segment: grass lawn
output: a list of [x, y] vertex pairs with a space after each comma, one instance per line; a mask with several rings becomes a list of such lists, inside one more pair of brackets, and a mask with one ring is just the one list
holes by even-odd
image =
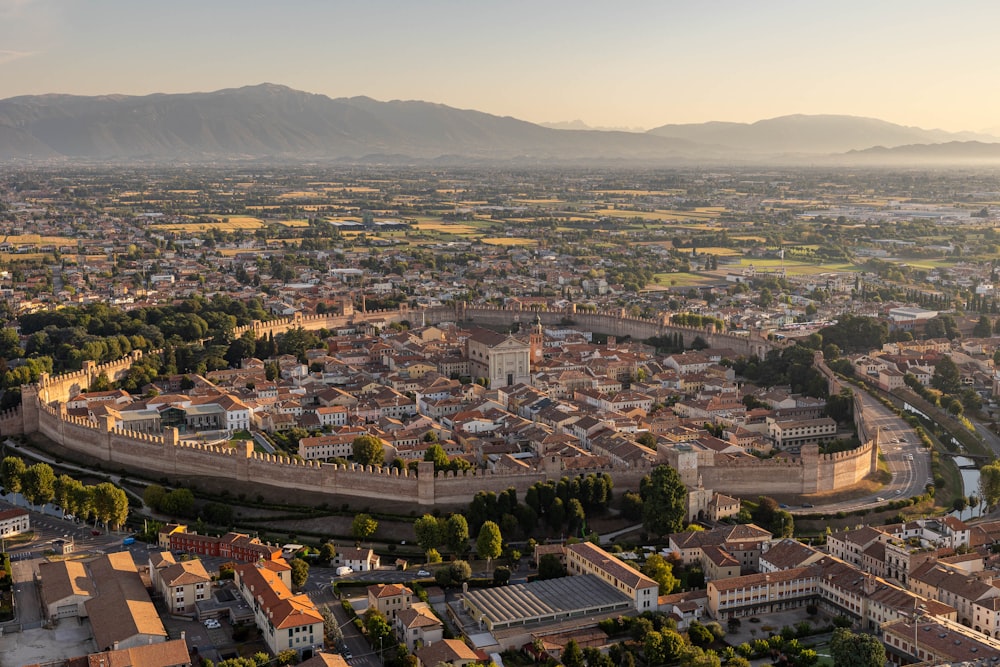
[[682, 272], [674, 273], [659, 273], [655, 274], [653, 284], [668, 287], [674, 287], [697, 286], [718, 281], [718, 277]]

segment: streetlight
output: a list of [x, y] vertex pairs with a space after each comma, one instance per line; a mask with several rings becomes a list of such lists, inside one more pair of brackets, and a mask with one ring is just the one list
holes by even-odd
[[913, 612], [914, 634], [914, 639], [913, 654], [915, 659], [919, 661], [919, 656], [918, 643], [919, 639], [918, 634], [920, 612], [926, 611], [926, 607], [923, 603], [916, 607], [916, 599], [915, 602], [915, 608]]

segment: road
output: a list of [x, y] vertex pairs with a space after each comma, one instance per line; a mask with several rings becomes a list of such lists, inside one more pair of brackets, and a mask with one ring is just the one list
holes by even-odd
[[814, 508], [789, 508], [791, 514], [807, 514], [819, 511], [826, 512], [850, 511], [867, 508], [874, 508], [887, 502], [923, 494], [932, 480], [930, 465], [930, 451], [923, 447], [915, 431], [890, 409], [863, 390], [855, 388], [855, 394], [859, 397], [863, 407], [863, 419], [868, 432], [874, 435], [876, 428], [880, 430], [880, 448], [892, 477], [891, 482], [872, 495], [841, 502], [819, 505]]

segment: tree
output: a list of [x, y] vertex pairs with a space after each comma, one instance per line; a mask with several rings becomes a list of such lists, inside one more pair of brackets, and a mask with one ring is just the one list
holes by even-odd
[[654, 469], [651, 475], [644, 478], [640, 486], [640, 494], [643, 500], [643, 524], [649, 532], [657, 536], [681, 531], [686, 512], [687, 491], [675, 469], [666, 465], [661, 465]]
[[684, 646], [684, 641], [681, 635], [673, 630], [665, 628], [661, 631], [649, 631], [642, 637], [644, 654], [647, 664], [663, 664], [675, 661], [679, 656]]
[[189, 489], [179, 488], [166, 493], [161, 503], [160, 508], [163, 513], [173, 516], [190, 516], [193, 512], [195, 500], [193, 493]]
[[835, 665], [850, 665], [858, 667], [881, 667], [886, 664], [886, 655], [884, 646], [879, 639], [872, 635], [861, 633], [856, 634], [845, 628], [838, 628], [834, 630], [830, 645], [831, 656]]
[[583, 653], [575, 641], [571, 639], [565, 646], [560, 657], [562, 664], [566, 667], [584, 667], [584, 662]]
[[679, 585], [679, 579], [673, 575], [672, 566], [661, 554], [652, 554], [647, 558], [645, 563], [641, 569], [642, 573], [648, 576], [659, 584], [659, 595], [668, 595], [674, 591]]
[[472, 574], [471, 567], [467, 561], [463, 560], [455, 560], [450, 565], [448, 569], [452, 581], [459, 583], [466, 581], [471, 578]]
[[333, 561], [336, 556], [336, 550], [334, 544], [330, 542], [324, 542], [320, 548], [319, 555], [319, 560], [324, 563], [329, 563]]
[[708, 647], [714, 640], [714, 635], [707, 627], [696, 621], [692, 621], [689, 627], [688, 632], [689, 638], [692, 644], [699, 647], [704, 648]]
[[109, 482], [105, 482], [93, 487], [93, 510], [96, 518], [111, 528], [117, 528], [124, 524], [128, 514], [128, 497], [122, 489]]
[[989, 509], [996, 506], [1000, 499], [1000, 462], [994, 461], [985, 465], [980, 469], [979, 488], [979, 496]]
[[[432, 444], [425, 452], [423, 460], [433, 462], [436, 471], [448, 469], [449, 464], [449, 458], [443, 447], [439, 444]], [[434, 433], [432, 431], [428, 433]]]
[[11, 493], [19, 493], [22, 489], [22, 479], [26, 470], [26, 466], [21, 458], [12, 456], [7, 456], [0, 463], [0, 479], [6, 492]]
[[993, 331], [992, 324], [988, 316], [982, 315], [972, 331], [972, 336], [979, 338], [988, 338], [992, 336]]
[[143, 501], [146, 506], [158, 511], [162, 507], [163, 501], [167, 493], [165, 488], [158, 484], [149, 484], [143, 492]]
[[291, 572], [291, 579], [294, 589], [301, 590], [305, 585], [308, 579], [310, 566], [308, 562], [301, 558], [295, 558], [290, 562]]
[[477, 538], [476, 547], [478, 558], [487, 560], [489, 570], [493, 559], [499, 556], [502, 552], [502, 546], [503, 542], [501, 532], [499, 527], [494, 521], [486, 521], [481, 528]]
[[55, 475], [51, 467], [45, 463], [38, 463], [26, 469], [23, 478], [23, 492], [27, 500], [33, 505], [42, 505], [52, 500], [55, 494]]
[[71, 499], [72, 490], [75, 484], [80, 484], [69, 475], [63, 474], [56, 478], [54, 485], [54, 500], [62, 509], [63, 516], [67, 513], [72, 513], [69, 508]]
[[352, 524], [352, 535], [358, 541], [362, 541], [372, 536], [376, 531], [379, 523], [370, 515], [366, 513], [359, 513], [354, 518]]
[[417, 541], [422, 550], [426, 552], [433, 548], [435, 548], [441, 544], [441, 526], [437, 518], [430, 514], [425, 514], [414, 522], [414, 529]]
[[500, 566], [493, 572], [493, 581], [494, 585], [505, 585], [509, 582], [511, 574], [510, 569], [504, 566]]
[[362, 435], [354, 439], [352, 443], [352, 449], [354, 462], [363, 465], [381, 466], [384, 462], [384, 450], [380, 439], [371, 435]]
[[369, 609], [364, 616], [365, 629], [373, 646], [391, 646], [392, 629], [387, 619], [382, 613], [375, 609]]
[[545, 554], [540, 557], [538, 567], [538, 579], [540, 580], [564, 577], [567, 575], [567, 570], [555, 554]]
[[445, 532], [444, 539], [447, 546], [454, 553], [460, 555], [464, 553], [468, 547], [469, 533], [468, 523], [464, 515], [458, 514], [453, 514], [449, 516], [445, 525]]
[[935, 365], [934, 373], [931, 380], [932, 387], [946, 394], [951, 394], [958, 393], [961, 388], [961, 380], [959, 371], [956, 365], [949, 355], [944, 355]]

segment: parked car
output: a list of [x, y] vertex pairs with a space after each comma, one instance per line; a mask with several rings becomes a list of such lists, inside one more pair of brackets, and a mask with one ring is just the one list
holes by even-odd
[[93, 536], [98, 536], [102, 534], [102, 531], [98, 530], [94, 529], [96, 530], [91, 530], [92, 537]]
[[353, 573], [353, 569], [348, 566], [341, 566], [336, 569], [336, 576], [342, 576]]
[[417, 572], [417, 576], [422, 577], [426, 577], [430, 576], [430, 572], [422, 569]]

